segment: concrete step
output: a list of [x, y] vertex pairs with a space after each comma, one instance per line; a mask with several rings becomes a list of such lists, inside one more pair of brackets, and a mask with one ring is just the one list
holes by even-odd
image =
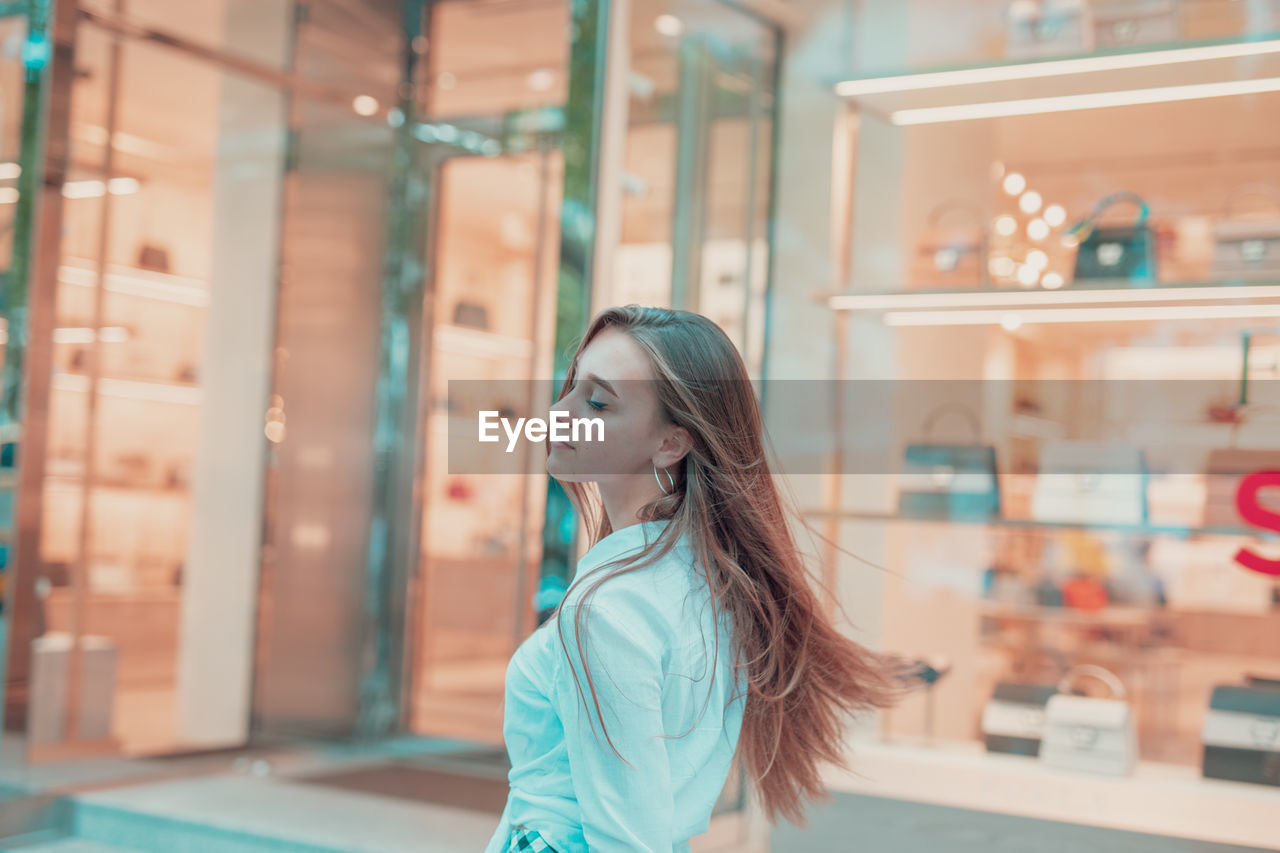
[[282, 778], [224, 775], [142, 784], [83, 794], [74, 799], [74, 836], [146, 853], [399, 853], [447, 853], [483, 849], [499, 820], [496, 815], [313, 784], [302, 784]]
[[3, 849], [12, 849], [13, 853], [140, 853], [134, 849], [105, 844], [98, 842], [73, 838], [56, 840], [19, 847]]

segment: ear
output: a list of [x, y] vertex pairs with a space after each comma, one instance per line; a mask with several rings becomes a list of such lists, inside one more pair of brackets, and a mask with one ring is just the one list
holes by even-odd
[[678, 463], [689, 452], [693, 444], [692, 434], [685, 428], [680, 426], [672, 426], [660, 444], [654, 462], [658, 467], [665, 468]]

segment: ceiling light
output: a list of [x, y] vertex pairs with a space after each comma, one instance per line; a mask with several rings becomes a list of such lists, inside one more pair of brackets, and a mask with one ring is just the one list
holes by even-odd
[[1053, 227], [1059, 227], [1066, 221], [1066, 211], [1061, 205], [1053, 204], [1047, 207], [1044, 212], [1043, 217], [1047, 224]]
[[544, 92], [550, 90], [554, 84], [556, 78], [554, 73], [551, 69], [543, 68], [534, 71], [527, 76], [526, 81], [527, 86], [532, 90], [538, 92]]
[[995, 220], [994, 227], [995, 231], [1002, 236], [1010, 236], [1017, 231], [1017, 221], [1014, 217], [1007, 215], [1002, 215]]
[[5, 162], [0, 164], [0, 180], [6, 180], [15, 179], [21, 175], [21, 168], [19, 164], [15, 162]]
[[379, 104], [377, 100], [371, 96], [367, 95], [358, 95], [353, 99], [352, 106], [354, 111], [359, 115], [367, 117], [376, 114], [379, 108]]
[[1000, 325], [1007, 331], [1015, 331], [1022, 326], [1022, 320], [1017, 314], [1007, 314], [1000, 320]]
[[1017, 281], [1022, 285], [1030, 287], [1038, 283], [1040, 276], [1040, 271], [1030, 264], [1022, 264], [1017, 271]]
[[1010, 195], [1018, 195], [1023, 192], [1026, 186], [1026, 180], [1020, 173], [1015, 172], [1007, 174], [1003, 181], [1003, 187], [1006, 193]]
[[1042, 287], [1050, 290], [1054, 290], [1062, 287], [1064, 283], [1063, 276], [1056, 272], [1046, 272], [1042, 278], [1041, 283]]
[[1029, 214], [1037, 212], [1040, 208], [1042, 203], [1042, 196], [1037, 192], [1032, 190], [1024, 193], [1019, 200], [1019, 206], [1022, 211]]
[[662, 14], [657, 17], [654, 22], [654, 28], [661, 35], [674, 38], [682, 34], [684, 27], [682, 21], [676, 16], [669, 14]]
[[1038, 248], [1027, 253], [1026, 264], [1038, 271], [1042, 271], [1047, 268], [1049, 259], [1046, 253]]
[[1045, 239], [1051, 231], [1048, 225], [1043, 219], [1037, 218], [1029, 222], [1026, 230], [1029, 238], [1038, 241]]

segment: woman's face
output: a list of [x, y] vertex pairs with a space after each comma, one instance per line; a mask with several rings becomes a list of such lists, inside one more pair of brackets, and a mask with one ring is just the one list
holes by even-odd
[[564, 434], [570, 433], [572, 421], [579, 418], [599, 418], [603, 424], [603, 440], [585, 439], [586, 429], [582, 429], [576, 442], [571, 435], [568, 446], [552, 442], [547, 464], [547, 472], [559, 481], [609, 483], [644, 475], [657, 490], [652, 471], [654, 461], [661, 467], [678, 460], [679, 455], [669, 461], [663, 457], [672, 450], [671, 438], [674, 431], [684, 431], [663, 420], [653, 381], [652, 369], [646, 354], [628, 334], [612, 326], [599, 333], [578, 357], [574, 385], [568, 394], [551, 407], [550, 412], [563, 411], [567, 419]]

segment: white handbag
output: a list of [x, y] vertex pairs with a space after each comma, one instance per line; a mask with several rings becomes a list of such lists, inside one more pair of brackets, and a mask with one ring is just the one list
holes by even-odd
[[[1214, 226], [1214, 244], [1212, 275], [1218, 280], [1262, 278], [1267, 279], [1280, 275], [1280, 202], [1269, 187], [1247, 187], [1235, 192], [1228, 201], [1222, 217]], [[1252, 196], [1266, 199], [1277, 211], [1269, 216], [1240, 217], [1235, 214], [1236, 201], [1246, 196]]]
[[[1122, 683], [1111, 671], [1099, 666], [1088, 664], [1074, 667], [1058, 685], [1058, 693], [1049, 698], [1045, 711], [1045, 731], [1040, 750], [1040, 759], [1046, 766], [1111, 775], [1130, 775], [1136, 766], [1138, 755], [1138, 744], [1136, 722]], [[1107, 684], [1112, 693], [1112, 699], [1075, 695], [1070, 692], [1073, 681], [1080, 675], [1089, 675]]]
[[1111, 443], [1086, 441], [1060, 441], [1047, 444], [1042, 452], [1032, 500], [1031, 514], [1034, 521], [1055, 523], [1140, 526], [1148, 521], [1146, 493], [1147, 472], [1141, 449]]

